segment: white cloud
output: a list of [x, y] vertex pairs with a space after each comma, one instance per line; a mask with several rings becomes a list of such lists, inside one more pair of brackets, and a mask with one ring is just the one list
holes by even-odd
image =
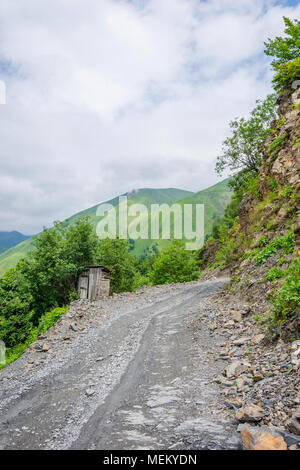
[[0, 78], [7, 83], [7, 104], [0, 106], [0, 133], [1, 151], [0, 174], [0, 230], [18, 229], [28, 233], [36, 232], [56, 219], [62, 219], [80, 210], [135, 187], [180, 187], [196, 191], [216, 182], [213, 163], [228, 129], [228, 121], [249, 111], [257, 98], [263, 98], [270, 90], [270, 71], [263, 53], [263, 40], [283, 31], [282, 15], [300, 17], [300, 7], [279, 6], [276, 1], [248, 0], [155, 0], [128, 2], [124, 0], [2, 0], [0, 4]]

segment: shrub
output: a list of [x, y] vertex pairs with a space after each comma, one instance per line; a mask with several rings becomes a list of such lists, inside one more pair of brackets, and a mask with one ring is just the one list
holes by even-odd
[[285, 142], [285, 140], [288, 134], [286, 132], [285, 134], [275, 137], [270, 144], [266, 147], [266, 151], [269, 156], [274, 160], [277, 158], [279, 152], [282, 148]]
[[133, 255], [130, 254], [131, 244], [126, 240], [118, 238], [114, 239], [107, 238], [100, 241], [100, 246], [98, 252], [98, 259], [100, 263], [108, 267], [112, 270], [111, 275], [110, 287], [111, 293], [118, 293], [128, 291], [133, 291], [135, 287], [134, 285], [134, 281], [136, 270], [136, 261]]
[[285, 271], [282, 270], [275, 266], [276, 267], [273, 267], [269, 270], [268, 271], [265, 276], [265, 279], [272, 281], [276, 279], [282, 278], [285, 274]]
[[289, 87], [290, 87], [295, 80], [300, 79], [300, 57], [290, 62], [284, 63], [285, 64], [275, 66], [275, 69], [277, 72], [273, 79], [274, 87], [276, 91], [280, 92]]
[[74, 292], [76, 285], [77, 275], [81, 269], [94, 262], [98, 247], [98, 239], [90, 222], [86, 219], [80, 219], [72, 226], [56, 223], [53, 228], [44, 230], [34, 241], [34, 248], [27, 258], [19, 262], [16, 268], [9, 270], [0, 280], [0, 337], [9, 349], [17, 347], [18, 351], [22, 349], [21, 345], [26, 345], [31, 337], [38, 333], [38, 328], [46, 329], [51, 326], [61, 311], [58, 307], [62, 307], [69, 302], [70, 297], [74, 298]]
[[258, 265], [266, 261], [270, 257], [277, 253], [282, 248], [286, 254], [292, 252], [294, 248], [295, 242], [295, 238], [294, 234], [291, 230], [286, 236], [278, 237], [275, 238], [264, 248], [255, 256], [255, 260]]
[[258, 241], [258, 247], [262, 247], [267, 245], [268, 241], [268, 240], [267, 236], [262, 236]]
[[38, 333], [41, 334], [45, 333], [49, 328], [53, 326], [62, 315], [68, 311], [68, 308], [64, 307], [57, 307], [59, 308], [55, 308], [52, 310], [43, 314], [39, 321], [38, 328]]
[[300, 303], [300, 259], [295, 259], [288, 269], [288, 275], [284, 282], [284, 283], [278, 294], [275, 298], [273, 303], [274, 305], [274, 318], [280, 322], [285, 320], [294, 314], [299, 313]]
[[176, 240], [158, 254], [154, 262], [152, 271], [150, 277], [150, 279], [153, 285], [183, 282], [197, 280], [199, 277], [199, 271], [194, 253], [185, 249], [185, 243], [179, 240]]

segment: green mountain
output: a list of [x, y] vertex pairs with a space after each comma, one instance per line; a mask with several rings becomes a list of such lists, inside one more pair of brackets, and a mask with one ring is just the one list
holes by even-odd
[[[227, 185], [227, 179], [209, 188], [197, 193], [173, 188], [163, 189], [157, 189], [145, 188], [126, 193], [121, 196], [127, 196], [128, 209], [134, 204], [144, 204], [150, 212], [151, 204], [167, 204], [171, 205], [175, 203], [179, 204], [183, 207], [184, 204], [205, 204], [205, 235], [211, 234], [212, 225], [215, 218], [223, 214], [225, 208], [231, 197], [231, 193]], [[0, 255], [0, 275], [2, 275], [11, 267], [15, 266], [20, 259], [25, 256], [32, 247], [33, 237], [9, 249]], [[138, 256], [142, 256], [155, 244], [159, 250], [170, 242], [166, 240], [139, 239], [134, 241], [132, 252]], [[96, 215], [96, 211], [99, 205], [95, 205], [66, 219], [66, 224], [71, 224], [81, 217], [89, 216], [95, 227], [102, 218]], [[117, 217], [120, 209], [119, 196], [105, 202], [105, 204], [111, 204], [115, 209]], [[131, 217], [129, 223], [135, 218]]]
[[[183, 210], [185, 204], [204, 204], [204, 235], [206, 239], [212, 234], [212, 227], [214, 222], [219, 216], [223, 215], [225, 209], [229, 202], [230, 202], [232, 193], [228, 186], [228, 179], [226, 179], [209, 188], [200, 191], [196, 193], [192, 193], [182, 199], [176, 201], [176, 204], [180, 205]], [[157, 249], [162, 249], [170, 242], [167, 240], [150, 240], [152, 239], [145, 240], [139, 239], [134, 241], [134, 246], [133, 253], [138, 256], [142, 256], [150, 250], [152, 246], [156, 246]], [[171, 220], [171, 228], [170, 232], [171, 238], [174, 234], [173, 226], [179, 220], [175, 215]], [[162, 234], [162, 224], [160, 219], [159, 228], [160, 238]], [[150, 216], [148, 216], [148, 224], [150, 228]], [[195, 229], [195, 220], [193, 220], [193, 229]], [[182, 224], [182, 233], [184, 233], [183, 226]], [[183, 240], [187, 241], [185, 238], [183, 235]]]
[[6, 232], [1, 232], [0, 230], [0, 253], [1, 253], [12, 247], [13, 247], [30, 238], [30, 236], [23, 235], [22, 233], [16, 231]]

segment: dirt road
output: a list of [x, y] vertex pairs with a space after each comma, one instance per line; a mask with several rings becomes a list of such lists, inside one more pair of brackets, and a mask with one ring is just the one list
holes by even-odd
[[134, 296], [98, 326], [88, 329], [66, 348], [58, 352], [54, 359], [39, 368], [25, 374], [18, 367], [19, 361], [5, 368], [0, 381], [0, 449], [202, 449], [239, 449], [239, 438], [229, 420], [222, 413], [222, 398], [213, 380], [220, 373], [224, 366], [221, 361], [210, 360], [208, 351], [225, 338], [212, 337], [205, 328], [193, 329], [193, 320], [203, 313], [205, 299], [216, 292], [223, 284], [224, 280], [211, 281], [178, 285], [169, 289], [150, 289], [147, 294]]

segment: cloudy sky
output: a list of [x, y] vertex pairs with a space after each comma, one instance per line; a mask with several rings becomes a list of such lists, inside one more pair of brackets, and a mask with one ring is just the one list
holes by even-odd
[[271, 73], [268, 60], [263, 53], [263, 42], [267, 37], [281, 34], [283, 28], [282, 15], [300, 19], [300, 1], [247, 0], [0, 0], [0, 79], [6, 83], [6, 105], [0, 105], [0, 231], [16, 229], [28, 234], [34, 233], [56, 220], [62, 220], [74, 213], [134, 188], [147, 187], [175, 187], [197, 191], [219, 181], [214, 172], [215, 159], [228, 132], [228, 121], [237, 116], [246, 115], [254, 105], [257, 98], [263, 98], [270, 90]]

